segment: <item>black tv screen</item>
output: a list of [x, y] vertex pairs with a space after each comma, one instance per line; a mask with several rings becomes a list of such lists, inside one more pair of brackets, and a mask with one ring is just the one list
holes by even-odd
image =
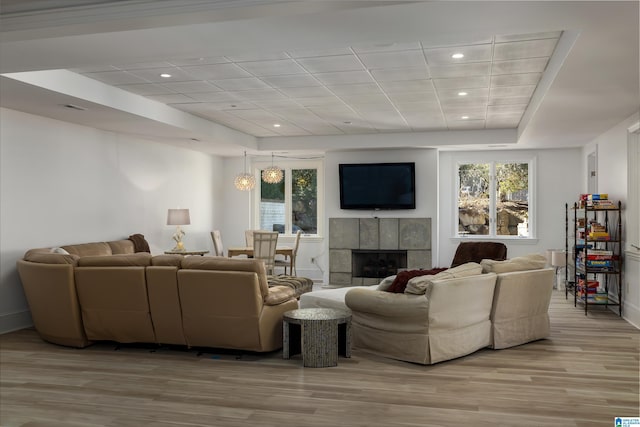
[[373, 163], [369, 164], [339, 164], [340, 204], [340, 209], [383, 210], [415, 209], [415, 163]]

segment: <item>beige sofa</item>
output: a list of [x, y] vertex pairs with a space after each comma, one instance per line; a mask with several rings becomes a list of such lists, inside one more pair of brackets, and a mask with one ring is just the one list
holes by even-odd
[[231, 259], [220, 257], [184, 257], [177, 255], [152, 256], [147, 253], [133, 253], [133, 244], [128, 240], [112, 242], [102, 242], [62, 247], [68, 254], [52, 253], [50, 248], [29, 250], [17, 265], [36, 329], [44, 340], [61, 345], [84, 347], [97, 340], [107, 340], [125, 343], [140, 342], [237, 349], [261, 352], [282, 348], [282, 314], [298, 307], [295, 288], [288, 286], [269, 286], [263, 263], [250, 259]]
[[[300, 300], [301, 307], [350, 308], [353, 314], [352, 329], [354, 347], [395, 359], [424, 364], [431, 364], [467, 355], [485, 347], [501, 349], [547, 337], [550, 332], [548, 310], [553, 285], [554, 269], [544, 267], [546, 260], [541, 254], [504, 261], [483, 260], [481, 264], [467, 263], [434, 276], [422, 276], [410, 280], [404, 293], [392, 293], [377, 289], [377, 285], [325, 290], [303, 295]], [[383, 281], [379, 287], [384, 288], [390, 284]]]

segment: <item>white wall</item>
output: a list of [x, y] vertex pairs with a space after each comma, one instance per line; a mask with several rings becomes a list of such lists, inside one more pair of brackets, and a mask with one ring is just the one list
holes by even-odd
[[[581, 168], [580, 149], [557, 149], [549, 150], [476, 151], [472, 152], [440, 152], [440, 161], [440, 258], [436, 265], [447, 267], [450, 263], [461, 238], [452, 237], [457, 227], [455, 223], [456, 167], [457, 162], [478, 162], [495, 160], [512, 161], [526, 161], [535, 157], [536, 171], [535, 189], [532, 194], [533, 198], [531, 205], [535, 209], [536, 223], [536, 239], [506, 239], [500, 240], [507, 245], [509, 258], [532, 253], [543, 253], [548, 249], [565, 247], [565, 203], [572, 203], [577, 199], [581, 186]], [[489, 239], [493, 241], [499, 241], [499, 239]]]
[[[610, 199], [622, 201], [623, 210], [623, 239], [626, 243], [627, 219], [630, 215], [627, 209], [628, 190], [628, 183], [627, 179], [628, 171], [627, 158], [628, 128], [640, 120], [640, 113], [636, 113], [618, 124], [586, 145], [582, 152], [582, 160], [585, 165], [587, 156], [591, 152], [597, 151], [597, 180], [598, 192], [608, 193]], [[640, 264], [636, 258], [628, 257], [624, 261], [623, 286], [623, 317], [640, 329], [640, 284], [637, 280], [640, 276]], [[586, 176], [583, 175], [582, 186], [582, 192], [586, 192], [587, 185]], [[636, 211], [634, 218], [639, 218]]]
[[135, 233], [145, 234], [154, 255], [172, 247], [174, 227], [166, 225], [167, 208], [190, 208], [191, 224], [183, 227], [186, 232], [185, 243], [186, 248], [213, 250], [209, 230], [225, 215], [225, 208], [218, 201], [222, 199], [223, 162], [220, 158], [192, 151], [1, 108], [0, 139], [0, 237], [0, 333], [30, 325], [28, 308], [14, 263], [30, 248], [120, 239]]

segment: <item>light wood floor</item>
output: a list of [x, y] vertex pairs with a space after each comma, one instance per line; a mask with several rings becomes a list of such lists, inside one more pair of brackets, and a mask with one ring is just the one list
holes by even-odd
[[614, 416], [639, 416], [639, 366], [640, 332], [613, 313], [598, 311], [587, 316], [557, 293], [553, 299], [551, 310], [552, 334], [549, 339], [506, 350], [482, 350], [467, 357], [430, 366], [423, 366], [381, 358], [356, 350], [351, 359], [339, 358], [339, 367], [318, 369], [302, 368], [300, 360], [281, 360], [281, 352], [264, 355], [235, 355], [161, 349], [154, 352], [140, 347], [115, 348], [113, 344], [99, 344], [79, 351], [42, 342], [32, 329], [0, 336], [0, 423], [3, 427], [20, 426], [90, 427], [95, 426], [139, 427], [214, 426], [472, 426], [476, 427], [491, 426], [613, 426]]

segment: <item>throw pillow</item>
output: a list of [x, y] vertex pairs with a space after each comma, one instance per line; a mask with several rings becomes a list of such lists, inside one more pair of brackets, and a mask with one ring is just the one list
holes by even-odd
[[411, 270], [403, 271], [397, 274], [396, 277], [391, 285], [387, 290], [388, 292], [399, 293], [404, 293], [406, 287], [409, 280], [421, 276], [430, 275], [434, 275], [446, 269], [447, 268], [435, 268], [430, 270]]
[[413, 278], [408, 282], [404, 292], [407, 294], [413, 294], [420, 295], [425, 294], [428, 287], [433, 281], [438, 280], [465, 277], [482, 274], [482, 268], [480, 264], [473, 262], [469, 262], [450, 269], [441, 269], [441, 272], [434, 275]]
[[393, 283], [396, 277], [396, 275], [392, 275], [392, 276], [387, 277], [381, 281], [378, 285], [376, 289], [379, 291], [387, 291], [389, 288]]
[[481, 264], [483, 273], [493, 272], [497, 274], [509, 272], [532, 270], [541, 269], [545, 267], [547, 261], [545, 256], [540, 254], [531, 254], [526, 256], [518, 257], [503, 261], [498, 261], [486, 259], [481, 261]]
[[53, 253], [65, 255], [70, 255], [70, 253], [64, 249], [59, 247], [54, 247], [56, 248], [51, 248], [50, 252]]

